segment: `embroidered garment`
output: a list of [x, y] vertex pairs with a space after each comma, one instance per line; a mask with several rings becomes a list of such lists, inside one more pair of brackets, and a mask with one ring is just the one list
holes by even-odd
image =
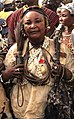
[[[18, 85], [16, 82], [11, 92], [11, 103], [14, 114], [17, 117], [15, 118], [26, 119], [44, 119], [46, 104], [47, 104], [47, 100], [49, 92], [52, 90], [54, 83], [54, 79], [49, 76], [48, 83], [47, 83], [44, 85], [33, 85], [25, 78], [24, 73], [23, 77], [23, 81], [21, 85], [20, 84], [19, 92], [19, 96], [18, 93]], [[48, 69], [50, 73], [50, 70], [47, 66], [46, 60], [45, 58], [41, 47], [37, 49], [35, 49], [29, 42], [29, 53], [27, 65], [27, 68], [30, 73], [30, 75], [32, 74], [39, 78], [41, 80], [45, 77], [47, 76]], [[54, 46], [54, 42], [47, 37], [46, 36], [43, 44], [42, 47], [45, 48], [45, 53], [49, 64], [52, 66], [53, 62], [51, 58], [51, 54], [53, 58], [54, 57], [55, 51]], [[63, 64], [73, 72], [74, 70], [74, 60], [73, 60], [65, 46], [66, 45], [61, 45], [61, 52], [66, 54], [66, 56], [62, 55], [60, 56], [60, 60], [61, 64]], [[14, 65], [16, 61], [17, 48], [17, 44], [14, 44], [10, 49], [7, 54], [6, 56], [5, 63], [6, 67], [9, 67]], [[25, 56], [26, 50], [28, 43], [28, 38], [26, 42], [25, 42], [22, 54], [23, 58]], [[22, 96], [21, 88], [23, 92], [23, 94]], [[24, 59], [24, 63], [25, 65], [25, 61]], [[23, 98], [21, 97], [23, 96]], [[23, 105], [22, 103], [23, 101]], [[15, 82], [15, 79], [14, 80]]]

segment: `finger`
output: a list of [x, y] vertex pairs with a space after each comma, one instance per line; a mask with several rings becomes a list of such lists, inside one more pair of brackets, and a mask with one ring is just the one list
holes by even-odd
[[21, 79], [22, 79], [22, 76], [20, 75], [14, 75], [14, 78]]
[[18, 64], [20, 65], [16, 65], [15, 68], [24, 68], [24, 64]]

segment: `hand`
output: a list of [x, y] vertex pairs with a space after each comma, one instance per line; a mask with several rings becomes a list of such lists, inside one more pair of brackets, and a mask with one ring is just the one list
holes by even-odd
[[51, 75], [53, 79], [55, 76], [58, 76], [59, 80], [61, 77], [61, 79], [65, 79], [65, 81], [67, 81], [71, 79], [72, 77], [72, 72], [63, 65], [54, 63], [51, 70]]
[[62, 72], [63, 68], [61, 64], [56, 64], [55, 62], [52, 66], [51, 71], [51, 75], [54, 79], [55, 76], [58, 76], [60, 79]]
[[24, 70], [24, 65], [23, 64], [20, 64], [16, 65], [14, 67], [10, 67], [6, 69], [6, 70], [2, 72], [4, 82], [5, 81], [7, 81], [12, 78], [21, 78], [23, 74]]

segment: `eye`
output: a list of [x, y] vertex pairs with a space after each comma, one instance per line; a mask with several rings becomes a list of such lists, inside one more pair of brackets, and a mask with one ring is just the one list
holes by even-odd
[[27, 21], [26, 20], [25, 25], [30, 25], [31, 23], [31, 21]]
[[36, 19], [36, 23], [39, 23], [43, 20], [40, 19]]
[[62, 17], [67, 17], [69, 15], [63, 14], [62, 13]]

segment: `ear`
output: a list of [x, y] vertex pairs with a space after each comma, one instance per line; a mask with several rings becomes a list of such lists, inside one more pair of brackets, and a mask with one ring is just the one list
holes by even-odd
[[47, 26], [45, 29], [45, 33], [46, 35], [49, 31], [50, 30], [50, 26]]

